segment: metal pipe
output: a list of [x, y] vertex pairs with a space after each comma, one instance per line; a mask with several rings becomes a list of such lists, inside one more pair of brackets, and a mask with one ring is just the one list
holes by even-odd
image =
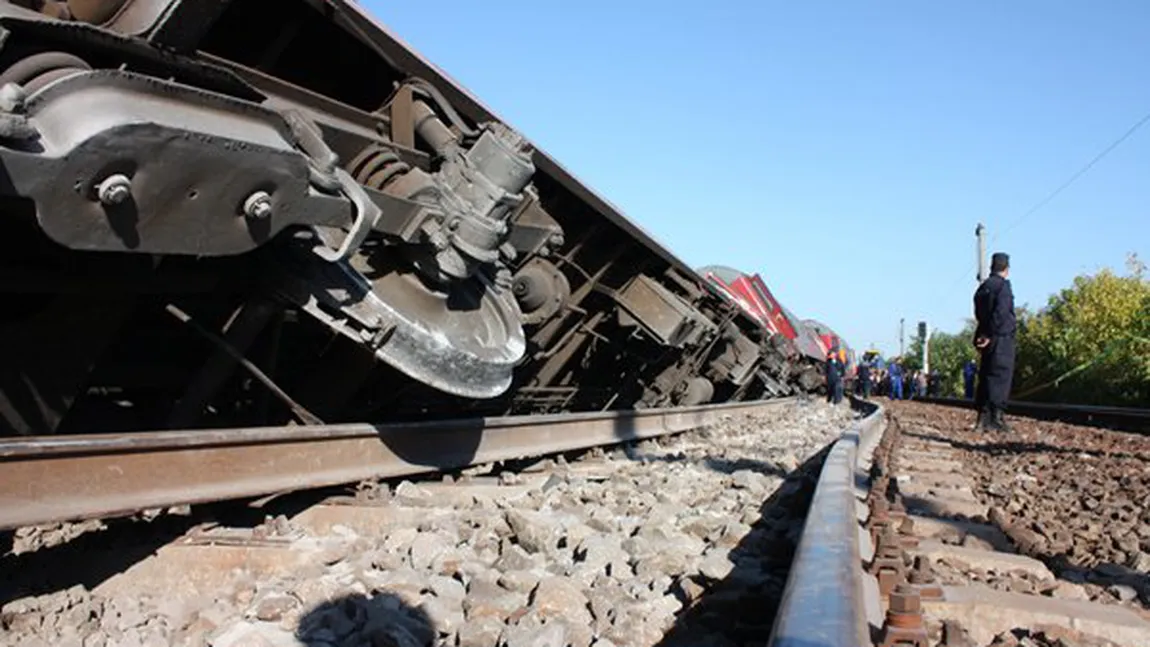
[[922, 348], [922, 364], [924, 373], [929, 374], [930, 368], [929, 342], [930, 338], [930, 332], [929, 325], [924, 323], [923, 325]]
[[982, 223], [978, 223], [975, 231], [977, 242], [977, 264], [978, 270], [977, 279], [979, 283], [985, 281], [989, 276], [989, 268], [987, 260], [986, 247], [986, 229]]
[[457, 139], [454, 133], [444, 124], [427, 104], [421, 101], [415, 101], [413, 107], [413, 113], [416, 131], [437, 154], [444, 155], [449, 148], [457, 144]]

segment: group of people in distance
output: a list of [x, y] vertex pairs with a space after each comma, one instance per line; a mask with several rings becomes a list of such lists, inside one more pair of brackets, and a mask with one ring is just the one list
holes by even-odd
[[[978, 414], [974, 430], [1008, 432], [1010, 428], [1004, 417], [1005, 408], [1011, 389], [1014, 365], [1016, 324], [1013, 295], [1009, 277], [1009, 255], [1000, 252], [992, 255], [989, 277], [980, 283], [973, 297], [976, 328], [973, 343], [980, 356], [978, 364], [970, 361], [963, 366], [964, 389], [966, 398], [974, 398]], [[930, 396], [936, 397], [941, 389], [941, 378], [936, 370], [928, 373], [921, 371], [906, 372], [896, 359], [880, 370], [865, 362], [859, 363], [855, 391], [864, 398], [869, 398], [873, 390], [896, 399]], [[827, 400], [835, 405], [844, 399], [845, 365], [837, 348], [828, 353], [826, 364]]]

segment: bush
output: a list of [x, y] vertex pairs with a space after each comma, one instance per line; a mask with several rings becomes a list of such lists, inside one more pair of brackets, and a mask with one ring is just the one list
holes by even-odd
[[[937, 371], [941, 380], [940, 396], [963, 396], [962, 366], [969, 359], [977, 359], [977, 352], [972, 343], [975, 325], [973, 320], [969, 320], [963, 330], [956, 334], [952, 334], [933, 330], [930, 335], [929, 358], [931, 372]], [[917, 334], [911, 338], [908, 352], [903, 365], [910, 370], [921, 369], [922, 340]]]
[[1120, 277], [1107, 268], [1091, 276], [1076, 276], [1072, 286], [1051, 297], [1046, 307], [1036, 313], [1020, 311], [1014, 395], [1035, 400], [1123, 406], [1150, 406], [1150, 283], [1145, 276], [1145, 267], [1133, 254], [1128, 261], [1129, 275]]

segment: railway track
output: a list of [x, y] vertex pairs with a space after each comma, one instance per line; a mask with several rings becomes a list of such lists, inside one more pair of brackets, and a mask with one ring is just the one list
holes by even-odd
[[[825, 645], [832, 647], [863, 644], [962, 647], [1138, 646], [1150, 643], [1150, 442], [1142, 435], [1012, 417], [1015, 434], [973, 434], [971, 417], [946, 407], [919, 403], [892, 403], [885, 413], [886, 429], [875, 423], [839, 440], [828, 457], [811, 507], [773, 639], [774, 646]], [[1086, 416], [1082, 407], [1042, 407], [1043, 417]], [[1139, 420], [1139, 412], [1108, 411], [1114, 420]]]
[[[1075, 424], [1086, 425], [1150, 434], [1150, 409], [1083, 405], [1073, 405], [1018, 401], [1010, 401], [1007, 409], [1012, 413], [1032, 418], [1061, 421]], [[935, 404], [970, 409], [974, 406], [971, 400], [956, 398], [924, 398], [920, 401]]]
[[600, 445], [639, 440], [703, 427], [735, 413], [760, 412], [794, 402], [790, 398], [771, 401], [632, 411], [512, 417], [376, 425], [360, 424], [289, 426], [238, 429], [178, 431], [0, 439], [0, 529], [136, 512], [141, 510], [243, 497], [254, 497], [370, 479], [389, 478], [589, 448]]
[[[183, 515], [164, 515], [150, 522], [114, 521], [52, 546], [22, 533], [0, 576], [7, 583], [1, 599], [2, 644], [50, 644], [307, 645], [655, 645], [737, 644], [766, 641], [805, 511], [827, 447], [855, 417], [848, 410], [811, 402], [789, 401], [637, 414], [622, 445], [615, 426], [602, 438], [616, 446], [554, 459], [452, 471], [447, 479], [419, 479], [362, 489], [352, 494], [284, 495], [254, 513], [241, 506], [194, 506]], [[560, 428], [545, 430], [534, 420], [535, 439], [496, 428], [485, 431], [515, 446], [503, 456], [534, 456], [543, 450], [584, 448]], [[584, 432], [597, 423], [583, 416]]]
[[[87, 615], [86, 631], [134, 644], [316, 644], [585, 645], [770, 644], [774, 646], [847, 645], [1135, 647], [1150, 641], [1150, 547], [1147, 543], [1150, 445], [1139, 435], [1016, 418], [1013, 437], [973, 436], [967, 417], [952, 407], [900, 402], [884, 410], [865, 403], [853, 421], [823, 405], [790, 401], [637, 413], [621, 448], [497, 469], [490, 462], [588, 446], [528, 438], [529, 420], [493, 423], [484, 468], [453, 472], [445, 481], [418, 480], [315, 499], [286, 494], [255, 513], [183, 520], [160, 526], [147, 551], [132, 546], [154, 526], [122, 522], [54, 546], [31, 546], [19, 558], [25, 573], [59, 560], [67, 573], [91, 558], [103, 532], [114, 533], [102, 550], [138, 556], [121, 571], [83, 582], [24, 583], [26, 596], [7, 595], [1, 618], [11, 637], [70, 639], [64, 618]], [[569, 421], [589, 431], [613, 417], [599, 414]], [[397, 475], [422, 471], [402, 461]], [[615, 423], [603, 442], [620, 442]]]

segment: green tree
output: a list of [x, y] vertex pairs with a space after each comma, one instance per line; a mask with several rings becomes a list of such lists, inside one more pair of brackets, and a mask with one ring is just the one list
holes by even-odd
[[1150, 280], [1146, 279], [1145, 265], [1133, 254], [1128, 260], [1128, 274], [1122, 277], [1105, 268], [1096, 274], [1076, 277], [1070, 287], [1051, 297], [1046, 307], [1036, 313], [1020, 312], [1015, 395], [1037, 400], [1150, 407]]
[[[941, 380], [941, 396], [959, 396], [963, 394], [962, 367], [967, 360], [976, 358], [977, 353], [972, 344], [975, 323], [969, 319], [963, 329], [956, 334], [935, 330], [930, 333], [929, 358], [931, 372], [937, 371]], [[916, 334], [910, 340], [909, 349], [902, 364], [910, 370], [920, 370], [922, 366], [922, 338]]]

